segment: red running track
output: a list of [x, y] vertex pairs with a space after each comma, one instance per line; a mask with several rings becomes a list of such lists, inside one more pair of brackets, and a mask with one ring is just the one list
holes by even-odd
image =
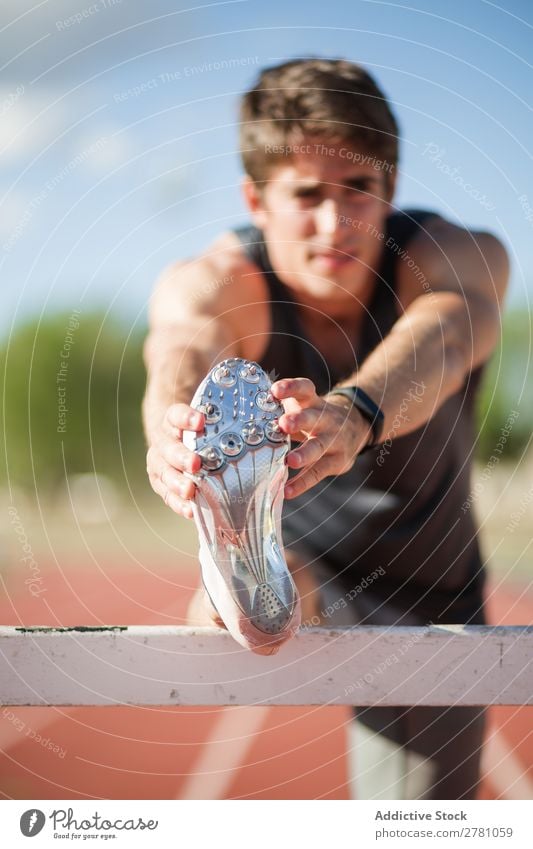
[[[0, 708], [0, 794], [9, 799], [171, 799], [175, 798], [348, 799], [345, 728], [350, 715], [348, 707], [163, 708], [135, 707], [99, 708]], [[81, 568], [59, 573], [56, 563], [41, 565], [41, 595], [33, 598], [15, 570], [4, 576], [0, 608], [0, 623], [10, 625], [184, 624], [184, 616], [195, 578], [189, 569], [154, 574], [130, 565], [123, 569]], [[480, 798], [533, 798], [533, 707], [492, 708], [484, 766], [486, 775]], [[494, 590], [489, 602], [490, 621], [495, 624], [533, 624], [533, 594], [523, 594], [521, 588], [509, 585]]]

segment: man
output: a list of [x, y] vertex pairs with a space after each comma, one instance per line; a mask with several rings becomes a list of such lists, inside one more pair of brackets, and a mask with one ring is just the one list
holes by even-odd
[[[233, 356], [254, 360], [278, 378], [271, 391], [286, 407], [279, 425], [300, 443], [286, 458], [292, 474], [285, 490], [283, 533], [288, 563], [303, 600], [302, 620], [372, 624], [483, 623], [483, 569], [471, 510], [461, 511], [470, 489], [469, 466], [473, 444], [473, 399], [482, 368], [498, 340], [500, 309], [509, 275], [506, 251], [493, 235], [461, 229], [432, 212], [401, 213], [393, 207], [398, 157], [398, 127], [383, 93], [363, 69], [345, 60], [296, 60], [265, 70], [242, 101], [241, 146], [245, 171], [243, 192], [254, 226], [224, 233], [198, 258], [177, 264], [164, 272], [152, 299], [146, 356], [149, 378], [143, 413], [149, 446], [147, 465], [152, 486], [174, 512], [190, 518], [194, 484], [187, 475], [200, 469], [200, 458], [183, 447], [183, 429], [202, 430], [204, 418], [188, 406], [197, 385], [214, 362]], [[353, 794], [360, 798], [475, 798], [484, 718], [478, 708], [410, 708], [361, 709], [353, 725]], [[380, 428], [365, 407], [352, 405], [353, 393], [334, 394], [339, 388], [356, 386], [383, 416]], [[197, 596], [192, 615], [201, 622], [201, 609], [217, 619], [207, 599]]]

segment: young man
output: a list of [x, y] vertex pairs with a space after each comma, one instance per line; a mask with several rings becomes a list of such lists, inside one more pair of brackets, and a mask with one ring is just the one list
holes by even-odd
[[[483, 623], [483, 569], [472, 511], [461, 511], [470, 491], [469, 471], [473, 442], [473, 401], [481, 370], [498, 340], [500, 311], [509, 272], [505, 250], [494, 236], [457, 227], [433, 212], [399, 212], [393, 205], [398, 157], [398, 129], [388, 103], [370, 76], [361, 68], [345, 60], [296, 60], [264, 71], [242, 102], [241, 147], [246, 175], [242, 189], [254, 225], [222, 234], [201, 257], [174, 265], [163, 274], [152, 299], [146, 356], [149, 378], [143, 413], [148, 441], [148, 471], [153, 488], [177, 514], [190, 517], [195, 484], [184, 474], [198, 471], [201, 459], [183, 446], [182, 429], [202, 430], [204, 418], [188, 406], [197, 385], [214, 362], [233, 356], [251, 359], [279, 378], [271, 391], [286, 407], [279, 425], [300, 443], [286, 458], [292, 474], [286, 487], [283, 532], [289, 566], [302, 596], [304, 622], [318, 615], [329, 624], [372, 624]], [[478, 781], [484, 717], [479, 709], [414, 707], [361, 709], [353, 725], [353, 795], [360, 798], [474, 798]], [[379, 429], [366, 408], [352, 404], [353, 393], [335, 394], [332, 390], [356, 386], [384, 416]], [[195, 607], [216, 616], [205, 599], [198, 597]]]

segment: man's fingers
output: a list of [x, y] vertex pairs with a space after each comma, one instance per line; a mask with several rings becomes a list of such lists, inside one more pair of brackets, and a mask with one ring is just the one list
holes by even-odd
[[191, 502], [177, 494], [171, 487], [167, 486], [166, 481], [159, 476], [151, 475], [150, 478], [152, 487], [157, 494], [161, 496], [166, 505], [171, 508], [174, 512], [187, 518], [193, 518], [193, 514]]
[[203, 414], [195, 410], [189, 406], [183, 403], [178, 403], [169, 407], [166, 414], [166, 421], [171, 428], [182, 430], [189, 430], [198, 431], [203, 429], [205, 425], [205, 418]]
[[149, 448], [147, 455], [147, 470], [148, 474], [153, 474], [160, 477], [163, 471], [168, 468], [175, 473], [187, 472], [194, 473], [198, 471], [201, 466], [201, 458], [196, 454], [188, 449], [179, 441], [175, 442], [167, 438]]
[[180, 442], [173, 442], [169, 440], [165, 440], [160, 444], [159, 449], [163, 458], [169, 465], [175, 469], [188, 472], [193, 474], [199, 471], [201, 467], [201, 457], [187, 448]]
[[272, 384], [271, 391], [274, 396], [279, 400], [291, 398], [294, 398], [303, 404], [309, 403], [317, 397], [315, 384], [310, 380], [306, 378], [295, 378], [291, 379], [283, 379]]
[[326, 451], [325, 446], [320, 437], [311, 437], [287, 455], [287, 465], [291, 468], [301, 468], [308, 465], [317, 463]]
[[180, 476], [179, 489], [178, 493], [182, 498], [187, 499], [193, 499], [195, 496], [196, 486], [193, 481], [183, 476]]
[[[185, 500], [194, 498], [196, 488], [193, 480], [187, 477], [172, 464], [165, 460], [161, 446], [150, 448], [147, 457], [147, 470], [152, 486], [157, 493], [164, 497], [168, 491]], [[194, 459], [193, 466], [199, 461], [201, 466], [201, 461], [198, 456], [188, 452]], [[176, 453], [174, 449], [180, 446], [170, 443], [172, 457]]]
[[147, 455], [147, 469], [151, 485], [154, 490], [173, 511], [188, 518], [193, 518], [191, 501], [194, 497], [196, 488], [193, 480], [186, 477], [183, 473], [195, 474], [201, 469], [201, 459], [199, 455], [188, 449], [181, 440], [183, 430], [201, 431], [205, 426], [205, 418], [203, 414], [184, 403], [170, 405], [165, 415], [160, 432], [160, 437], [150, 448]]
[[285, 487], [285, 497], [289, 499], [294, 498], [302, 494], [323, 479], [332, 473], [330, 460], [324, 456], [323, 458], [296, 477], [291, 479]]
[[312, 407], [292, 413], [284, 413], [280, 418], [279, 422], [282, 430], [292, 435], [301, 432], [311, 433], [319, 427], [324, 417], [324, 410], [316, 407]]
[[162, 466], [159, 477], [163, 485], [167, 488], [183, 499], [189, 499], [194, 498], [196, 488], [194, 482], [183, 475], [170, 466], [166, 464]]

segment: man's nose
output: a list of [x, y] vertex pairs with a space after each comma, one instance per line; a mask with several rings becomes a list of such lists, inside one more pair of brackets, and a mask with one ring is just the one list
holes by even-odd
[[332, 198], [325, 198], [317, 208], [316, 213], [316, 219], [317, 231], [325, 235], [331, 235], [338, 229], [341, 224], [339, 212], [338, 203]]

